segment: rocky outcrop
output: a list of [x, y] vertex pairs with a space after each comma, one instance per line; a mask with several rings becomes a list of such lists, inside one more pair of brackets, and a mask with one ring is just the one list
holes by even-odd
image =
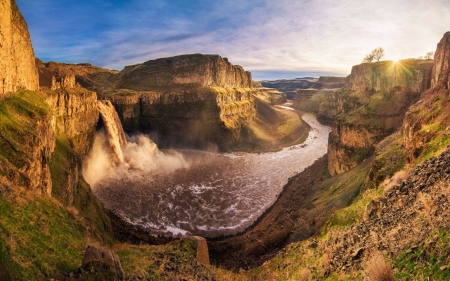
[[[434, 246], [440, 236], [436, 235], [449, 228], [450, 210], [449, 193], [448, 189], [450, 174], [449, 166], [450, 160], [450, 153], [447, 151], [441, 155], [426, 162], [412, 170], [406, 180], [388, 190], [380, 197], [375, 198], [368, 206], [366, 210], [365, 219], [359, 224], [354, 225], [343, 231], [335, 231], [328, 234], [328, 240], [318, 243], [318, 250], [329, 253], [323, 266], [328, 272], [338, 270], [346, 272], [362, 269], [364, 258], [371, 255], [377, 251], [381, 251], [394, 257], [398, 257], [403, 253], [407, 253], [419, 249], [420, 259], [414, 262], [427, 261], [436, 254], [436, 258], [442, 256], [434, 252]], [[445, 256], [437, 262], [445, 264]]]
[[210, 146], [218, 146], [223, 149], [239, 138], [240, 134], [241, 122], [253, 117], [255, 113], [253, 89], [237, 89], [212, 87], [210, 88], [197, 88], [189, 91], [177, 92], [138, 92], [130, 93], [124, 92], [108, 97], [115, 106], [125, 130], [131, 132], [136, 131], [153, 133], [153, 140], [163, 147], [172, 146], [180, 146], [202, 148], [206, 148]]
[[39, 88], [38, 81], [38, 76], [34, 58], [34, 52], [32, 47], [27, 25], [14, 0], [1, 0], [0, 3], [0, 97], [10, 92], [14, 92], [20, 89], [36, 90]]
[[344, 87], [345, 90], [356, 92], [388, 92], [397, 87], [411, 91], [420, 93], [430, 88], [433, 60], [409, 59], [395, 62], [391, 61], [383, 61], [375, 63], [365, 63], [358, 65], [352, 67], [352, 71], [350, 76], [348, 76]]
[[338, 102], [337, 102], [338, 90], [344, 86], [345, 77], [321, 76], [316, 83], [312, 85], [307, 89], [298, 89], [293, 100], [293, 107], [303, 111], [311, 111], [316, 113], [319, 120], [324, 123], [330, 124], [334, 119], [337, 113]]
[[449, 89], [450, 75], [450, 32], [446, 32], [440, 41], [437, 46], [435, 54], [434, 64], [432, 72], [432, 76], [431, 87], [433, 89]]
[[321, 90], [309, 88], [310, 89], [305, 89], [297, 90], [296, 94], [293, 101], [293, 107], [300, 110], [304, 111], [315, 112], [317, 113], [322, 103], [328, 102], [329, 95], [330, 96], [337, 90], [331, 89], [321, 89]]
[[99, 113], [97, 107], [97, 97], [96, 93], [77, 86], [76, 88], [52, 91], [45, 91], [47, 95], [46, 102], [49, 104], [52, 111], [52, 127], [56, 133], [63, 133], [72, 141], [74, 149], [79, 159], [80, 159], [87, 154], [91, 147], [92, 140], [99, 117]]
[[[254, 86], [255, 93], [254, 91], [254, 93], [255, 97], [264, 102], [268, 104], [270, 104], [275, 105], [284, 103], [287, 101], [286, 94], [276, 89], [272, 88], [267, 88], [260, 86]], [[259, 82], [257, 85], [260, 84]]]
[[209, 253], [208, 248], [207, 240], [205, 238], [198, 236], [189, 236], [185, 238], [194, 242], [196, 247], [196, 260], [200, 263], [204, 265], [210, 265]]
[[375, 144], [398, 129], [409, 106], [416, 102], [422, 92], [428, 88], [431, 82], [431, 70], [433, 65], [432, 61], [427, 60], [409, 59], [396, 63], [389, 61], [357, 65], [353, 67], [351, 75], [347, 78], [344, 88], [338, 92], [337, 107], [337, 115], [329, 141], [329, 170], [332, 175], [341, 173], [354, 167], [365, 158], [373, 153]]
[[257, 93], [252, 87], [251, 73], [246, 72], [239, 66], [232, 65], [228, 60], [217, 55], [211, 55], [194, 54], [158, 59], [127, 67], [118, 73], [100, 71], [77, 75], [77, 80], [80, 84], [98, 93], [100, 98], [111, 100], [121, 119], [125, 131], [150, 133], [154, 141], [161, 147], [172, 147], [176, 146], [200, 148], [204, 149], [218, 146], [221, 149], [227, 149], [240, 140], [243, 124], [254, 117], [256, 112], [253, 95]]
[[402, 130], [403, 144], [407, 153], [407, 161], [412, 162], [419, 158], [428, 158], [434, 155], [444, 148], [450, 142], [450, 110], [448, 86], [450, 73], [450, 32], [446, 32], [437, 47], [432, 73], [431, 89], [423, 93], [417, 103], [410, 107], [403, 121]]
[[[113, 280], [124, 280], [124, 273], [122, 269], [119, 256], [110, 250], [101, 250], [95, 247], [96, 246], [89, 245], [85, 252], [81, 268], [85, 269], [85, 270], [89, 268], [93, 263], [99, 263], [105, 265], [113, 275]], [[99, 265], [94, 265], [97, 266]]]
[[155, 87], [181, 85], [214, 86], [229, 88], [252, 88], [252, 81], [250, 72], [246, 72], [241, 66], [233, 65], [229, 62], [227, 58], [223, 58], [218, 55], [214, 55], [192, 54], [193, 55], [184, 55], [147, 61], [141, 64], [126, 66], [120, 73], [120, 80], [117, 85], [117, 88], [138, 90], [154, 90]]
[[0, 115], [2, 122], [0, 129], [0, 144], [2, 148], [0, 150], [0, 175], [13, 186], [20, 186], [43, 193], [51, 194], [52, 190], [52, 182], [50, 174], [49, 162], [55, 147], [55, 136], [51, 124], [48, 105], [44, 103], [42, 94], [35, 92], [24, 91], [2, 101]]

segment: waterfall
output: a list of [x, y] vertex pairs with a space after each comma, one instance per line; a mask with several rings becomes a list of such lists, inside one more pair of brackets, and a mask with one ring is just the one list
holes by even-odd
[[107, 100], [98, 101], [98, 108], [104, 124], [108, 134], [108, 141], [111, 147], [114, 151], [120, 163], [123, 164], [124, 160], [122, 149], [122, 147], [126, 145], [127, 142], [126, 137], [119, 118], [117, 113], [114, 107], [111, 102]]

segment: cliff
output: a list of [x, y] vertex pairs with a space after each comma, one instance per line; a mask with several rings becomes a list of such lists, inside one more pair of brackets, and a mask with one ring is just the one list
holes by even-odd
[[345, 77], [321, 76], [316, 83], [312, 84], [309, 88], [297, 90], [293, 100], [293, 107], [303, 111], [311, 111], [317, 113], [317, 117], [321, 122], [329, 124], [332, 123], [337, 113], [337, 102], [338, 90], [344, 86]]
[[435, 62], [433, 67], [432, 74], [431, 88], [435, 90], [442, 89], [449, 89], [450, 65], [450, 32], [446, 32], [440, 41], [437, 46], [434, 59]]
[[352, 72], [348, 77], [342, 90], [338, 92], [337, 107], [337, 115], [329, 141], [329, 170], [332, 175], [341, 173], [354, 167], [365, 158], [373, 153], [375, 144], [399, 128], [404, 116], [410, 105], [416, 102], [421, 92], [425, 91], [430, 86], [433, 61], [409, 59], [396, 62], [387, 61], [357, 65], [352, 68]]
[[293, 99], [297, 90], [300, 89], [306, 89], [310, 87], [318, 81], [318, 78], [306, 77], [304, 78], [287, 79], [271, 80], [265, 80], [258, 82], [264, 87], [270, 88], [274, 88], [286, 94], [287, 99]]
[[215, 86], [227, 88], [252, 88], [252, 81], [250, 72], [246, 72], [241, 66], [233, 65], [229, 62], [227, 58], [223, 58], [218, 55], [214, 55], [193, 54], [191, 55], [184, 55], [147, 61], [141, 64], [126, 66], [120, 73], [120, 80], [116, 87], [122, 89], [145, 90], [153, 90], [155, 87], [180, 85]]
[[268, 104], [272, 104], [273, 105], [285, 103], [287, 101], [286, 94], [276, 89], [272, 88], [266, 88], [258, 85], [256, 88], [254, 85], [254, 96], [260, 100]]
[[432, 70], [431, 89], [425, 92], [421, 95], [420, 100], [409, 109], [402, 124], [402, 135], [408, 162], [414, 162], [420, 160], [427, 159], [437, 154], [445, 148], [450, 142], [450, 106], [448, 96], [448, 85], [450, 73], [450, 32], [446, 32], [438, 45]]
[[153, 140], [163, 147], [178, 146], [204, 148], [217, 145], [224, 149], [240, 138], [241, 123], [255, 115], [253, 92], [251, 89], [230, 89], [215, 87], [209, 88], [198, 88], [182, 92], [146, 92], [130, 93], [124, 92], [108, 97], [115, 106], [125, 129], [130, 132], [137, 131], [154, 133]]
[[1, 0], [0, 3], [0, 97], [10, 92], [14, 92], [19, 89], [37, 90], [39, 88], [38, 83], [38, 76], [34, 58], [34, 52], [32, 47], [27, 25], [14, 0]]
[[[77, 81], [81, 85], [97, 92], [100, 98], [111, 100], [118, 112], [124, 128], [128, 132], [140, 132], [149, 133], [157, 144], [161, 147], [191, 147], [205, 149], [213, 147], [218, 147], [223, 150], [231, 149], [239, 144], [244, 126], [255, 117], [256, 111], [254, 100], [254, 96], [260, 92], [253, 88], [251, 73], [243, 71], [242, 67], [233, 65], [225, 58], [215, 55], [192, 54], [148, 61], [144, 63], [126, 67], [118, 73], [101, 71], [77, 75]], [[268, 95], [268, 99], [278, 100], [275, 93]]]
[[355, 92], [388, 92], [397, 87], [420, 93], [430, 88], [431, 80], [431, 69], [433, 65], [433, 60], [407, 59], [397, 62], [387, 61], [383, 61], [375, 63], [365, 63], [358, 65], [352, 67], [351, 75], [347, 77], [344, 87], [345, 90]]

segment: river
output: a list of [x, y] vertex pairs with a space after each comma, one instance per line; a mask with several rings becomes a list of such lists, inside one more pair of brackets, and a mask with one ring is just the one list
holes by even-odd
[[255, 222], [275, 201], [289, 179], [303, 170], [327, 152], [328, 135], [331, 130], [328, 126], [321, 125], [313, 114], [304, 114], [302, 118], [311, 126], [308, 138], [304, 143], [270, 153], [214, 153], [191, 150], [177, 150], [189, 164], [187, 168], [182, 168], [170, 173], [162, 173], [155, 171], [128, 170], [125, 177], [123, 173], [112, 173], [93, 186], [94, 193], [101, 199], [106, 208], [113, 210], [128, 222], [139, 225], [153, 233], [177, 235], [193, 234], [208, 237], [214, 237], [222, 235], [232, 235], [245, 230]]

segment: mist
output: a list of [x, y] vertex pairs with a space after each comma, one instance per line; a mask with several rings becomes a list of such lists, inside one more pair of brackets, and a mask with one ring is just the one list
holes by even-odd
[[122, 147], [123, 163], [117, 162], [117, 157], [110, 145], [108, 141], [108, 136], [104, 129], [96, 133], [94, 141], [93, 147], [83, 163], [82, 173], [85, 180], [93, 187], [102, 180], [109, 177], [115, 178], [120, 177], [131, 177], [135, 175], [133, 171], [165, 173], [172, 173], [179, 169], [189, 168], [189, 164], [181, 154], [175, 151], [170, 151], [164, 152], [160, 151], [155, 143], [147, 136], [142, 134], [129, 137], [127, 143]]

